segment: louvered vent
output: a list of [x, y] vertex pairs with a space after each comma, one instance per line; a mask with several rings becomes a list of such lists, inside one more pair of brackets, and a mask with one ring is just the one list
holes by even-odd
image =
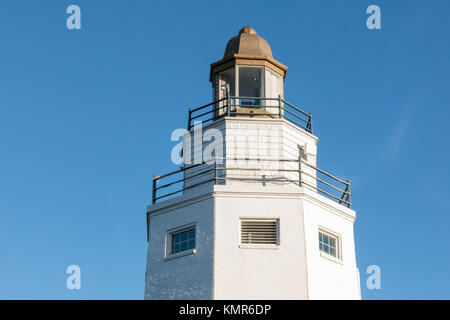
[[277, 244], [278, 232], [278, 220], [241, 220], [241, 244]]

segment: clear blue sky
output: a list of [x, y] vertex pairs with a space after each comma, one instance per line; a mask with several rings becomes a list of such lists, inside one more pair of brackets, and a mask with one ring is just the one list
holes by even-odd
[[[145, 207], [151, 202], [151, 175], [176, 169], [170, 160], [170, 132], [187, 124], [187, 109], [210, 102], [209, 64], [221, 58], [227, 41], [245, 25], [250, 25], [270, 43], [275, 58], [289, 67], [285, 87], [285, 99], [313, 114], [315, 134], [319, 137], [318, 166], [351, 181], [354, 209], [358, 211], [355, 227], [357, 262], [361, 272], [363, 299], [450, 298], [450, 251], [449, 247], [450, 203], [450, 107], [450, 30], [450, 1], [388, 1], [374, 0], [320, 1], [113, 1], [61, 0], [45, 1], [1, 0], [0, 8], [0, 298], [113, 299], [143, 299], [146, 256]], [[82, 12], [82, 30], [69, 31], [66, 27], [66, 7], [71, 4], [80, 5]], [[82, 271], [82, 290], [65, 289], [66, 266], [78, 264]], [[366, 28], [366, 9], [371, 4], [380, 5], [382, 13], [382, 30], [371, 31]], [[366, 289], [366, 267], [373, 264], [380, 265], [382, 272], [382, 290]]]

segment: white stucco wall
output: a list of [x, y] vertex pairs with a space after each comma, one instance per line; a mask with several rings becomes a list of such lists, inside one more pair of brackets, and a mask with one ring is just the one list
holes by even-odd
[[[226, 154], [225, 145], [225, 121], [221, 120], [205, 126], [198, 126], [183, 136], [183, 152], [186, 152], [183, 156], [186, 163], [185, 167], [188, 168], [184, 173], [185, 185], [185, 193], [194, 192], [195, 194], [197, 188], [196, 186], [215, 177], [214, 171], [206, 172], [213, 167], [212, 165], [198, 165], [211, 159], [209, 158], [204, 159], [208, 151], [207, 146], [220, 137], [210, 136], [219, 134], [222, 141], [216, 144], [214, 149], [215, 157], [223, 158]], [[203, 172], [207, 173], [198, 175]], [[211, 156], [209, 153], [207, 157]]]
[[[214, 271], [214, 299], [307, 299], [307, 291], [306, 259], [303, 222], [303, 214], [301, 208], [301, 200], [289, 191], [294, 190], [286, 186], [282, 187], [242, 186], [232, 185], [230, 186], [215, 186], [215, 228]], [[278, 246], [270, 246], [263, 248], [259, 245], [240, 245], [240, 218], [258, 218], [279, 219], [279, 228], [280, 242]]]
[[[304, 147], [307, 156], [305, 160], [315, 166], [316, 160], [316, 150], [317, 138], [283, 119], [241, 118], [226, 118], [226, 152], [227, 158], [238, 158], [281, 159], [290, 159], [297, 160], [299, 157], [299, 146]], [[229, 171], [227, 176], [236, 177], [241, 177], [260, 178], [264, 175], [268, 178], [285, 178], [298, 181], [298, 173], [294, 172], [285, 172], [276, 170], [292, 169], [297, 170], [299, 165], [295, 163], [272, 161], [263, 161], [227, 160], [227, 167], [252, 168], [259, 168], [264, 169], [257, 171], [239, 170]], [[314, 171], [307, 167], [302, 168], [310, 174], [315, 175]], [[313, 178], [303, 177], [312, 184], [315, 185], [315, 181]], [[255, 182], [245, 182], [248, 184], [255, 184]], [[230, 181], [234, 183], [242, 184], [242, 182], [236, 182]]]
[[[271, 161], [231, 160], [236, 158], [265, 159], [288, 159], [297, 160], [299, 156], [299, 147], [303, 147], [305, 155], [304, 160], [314, 166], [316, 165], [317, 143], [317, 138], [294, 125], [288, 121], [283, 119], [228, 117], [217, 121], [212, 124], [202, 127], [203, 135], [212, 129], [220, 131], [224, 139], [223, 143], [219, 144], [216, 149], [216, 155], [227, 158], [224, 164], [227, 168], [239, 168], [243, 170], [227, 170], [225, 175], [230, 178], [249, 178], [261, 179], [263, 175], [268, 179], [280, 179], [284, 178], [298, 182], [299, 176], [297, 172], [283, 172], [278, 170], [290, 169], [299, 170], [298, 163]], [[190, 164], [204, 160], [202, 152], [211, 143], [209, 139], [202, 141], [200, 130], [192, 130], [190, 134], [184, 136], [184, 150], [190, 150], [189, 156]], [[188, 180], [185, 185], [189, 187], [214, 178], [214, 172], [200, 176], [196, 176], [199, 172], [206, 171], [207, 165], [195, 167], [186, 171], [185, 176]], [[302, 170], [314, 177], [303, 175], [302, 179], [312, 185], [316, 186], [315, 175], [315, 170], [303, 165]], [[245, 183], [249, 185], [262, 184], [261, 182], [241, 181], [236, 181], [229, 179], [227, 184], [240, 184]], [[258, 168], [263, 170], [244, 170], [250, 168]], [[279, 181], [278, 184], [293, 184]], [[225, 173], [219, 171], [219, 175]]]
[[[146, 276], [145, 299], [212, 299], [213, 268], [213, 221], [214, 202], [211, 196], [205, 195], [199, 198], [182, 196], [177, 197], [149, 207], [150, 213], [149, 243]], [[196, 227], [196, 253], [169, 260], [165, 259], [166, 255], [167, 235], [168, 230], [193, 223]]]
[[[355, 212], [320, 195], [305, 188], [292, 188], [288, 186], [252, 186], [235, 184], [210, 186], [200, 189], [195, 193], [186, 194], [149, 207], [150, 213], [150, 235], [146, 289], [146, 299], [360, 299], [359, 277], [356, 265], [353, 232]], [[260, 218], [279, 219], [279, 246], [270, 248], [245, 246], [240, 245], [240, 222], [242, 218]], [[164, 260], [167, 230], [196, 222], [196, 253], [171, 260]], [[341, 260], [331, 259], [319, 251], [318, 236], [319, 227], [339, 235]]]
[[[324, 197], [318, 195], [317, 193], [305, 189], [305, 196], [303, 202], [304, 219], [307, 254], [309, 299], [360, 299], [359, 272], [356, 265], [353, 227], [355, 218], [355, 212]], [[319, 252], [319, 244], [318, 237], [319, 227], [339, 236], [341, 259], [329, 258], [329, 255]]]

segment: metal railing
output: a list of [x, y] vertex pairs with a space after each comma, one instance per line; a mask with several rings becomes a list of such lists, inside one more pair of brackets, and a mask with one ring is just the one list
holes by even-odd
[[227, 95], [226, 97], [194, 109], [189, 108], [188, 121], [187, 128], [189, 132], [194, 126], [194, 121], [200, 121], [204, 123], [212, 122], [227, 115], [229, 117], [236, 116], [265, 117], [276, 118], [283, 118], [310, 133], [313, 133], [312, 124], [312, 113], [307, 113], [284, 100], [280, 96], [277, 98], [253, 97], [239, 97]]
[[[161, 176], [153, 176], [152, 199], [153, 205], [159, 200], [184, 192], [195, 187], [209, 183], [214, 184], [227, 184], [227, 181], [238, 181], [245, 182], [260, 183], [264, 186], [271, 184], [290, 184], [311, 189], [349, 208], [351, 207], [350, 192], [350, 182], [347, 180], [342, 180], [320, 169], [305, 161], [298, 159], [279, 159], [235, 158], [215, 158], [215, 161], [211, 162], [191, 165]], [[264, 168], [260, 166], [251, 167], [237, 166], [227, 166], [227, 162], [240, 161], [269, 162], [278, 162], [279, 164], [288, 163], [294, 164], [295, 168]], [[242, 172], [248, 172], [251, 174], [246, 174]], [[257, 174], [261, 172], [265, 174]], [[238, 172], [237, 177], [235, 172]]]

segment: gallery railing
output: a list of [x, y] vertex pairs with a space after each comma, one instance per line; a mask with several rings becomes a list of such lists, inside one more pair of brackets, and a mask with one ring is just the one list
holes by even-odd
[[243, 116], [258, 117], [283, 118], [306, 131], [313, 134], [312, 123], [312, 114], [305, 112], [284, 100], [280, 96], [277, 98], [251, 97], [239, 97], [227, 95], [226, 97], [194, 109], [189, 108], [188, 123], [187, 128], [189, 132], [193, 127], [196, 121], [200, 121], [203, 123], [213, 122], [218, 119], [225, 116], [231, 117], [234, 116]]
[[[153, 177], [152, 200], [153, 204], [160, 200], [186, 191], [195, 187], [209, 183], [216, 184], [227, 184], [227, 181], [232, 181], [253, 182], [260, 183], [264, 186], [271, 184], [290, 184], [311, 189], [349, 208], [351, 207], [350, 192], [350, 182], [347, 180], [342, 180], [316, 167], [305, 161], [296, 159], [262, 159], [240, 158], [215, 158], [214, 162], [190, 165], [164, 175]], [[276, 162], [279, 164], [288, 163], [292, 164], [286, 168], [280, 168], [285, 166], [280, 165], [278, 168], [264, 168], [260, 164], [264, 162]], [[245, 167], [242, 161], [250, 161], [257, 164], [253, 167]], [[237, 165], [226, 164], [235, 162]], [[258, 172], [265, 173], [258, 176]], [[243, 172], [250, 172], [250, 175]], [[273, 174], [266, 174], [269, 172]]]

